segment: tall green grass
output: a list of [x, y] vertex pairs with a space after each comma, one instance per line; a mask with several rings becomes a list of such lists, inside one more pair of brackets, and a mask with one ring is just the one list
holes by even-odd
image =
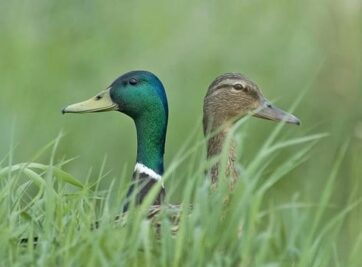
[[[341, 146], [325, 177], [326, 186], [316, 202], [307, 202], [300, 200], [297, 194], [290, 194], [289, 200], [279, 203], [271, 201], [268, 194], [277, 183], [284, 179], [296, 168], [313, 157], [313, 147], [326, 134], [318, 134], [293, 138], [279, 137], [283, 124], [278, 124], [252, 160], [242, 170], [234, 191], [230, 195], [228, 177], [221, 177], [217, 188], [211, 191], [209, 182], [204, 175], [204, 170], [212, 164], [204, 159], [204, 142], [189, 142], [193, 149], [181, 149], [181, 153], [170, 163], [165, 175], [166, 182], [172, 180], [185, 159], [191, 157], [197, 164], [190, 164], [183, 181], [184, 185], [180, 190], [179, 209], [165, 206], [155, 220], [147, 220], [147, 212], [158, 189], [153, 189], [141, 206], [131, 208], [126, 217], [115, 223], [114, 218], [119, 214], [125, 199], [129, 177], [113, 177], [122, 181], [116, 187], [114, 182], [105, 190], [98, 187], [107, 174], [104, 165], [98, 175], [89, 175], [94, 179], [78, 179], [65, 171], [68, 160], [55, 161], [57, 151], [61, 143], [61, 135], [40, 152], [49, 155], [49, 161], [46, 165], [33, 162], [15, 163], [12, 158], [16, 150], [12, 150], [1, 162], [0, 175], [0, 212], [2, 219], [0, 223], [0, 233], [2, 240], [0, 247], [1, 266], [212, 266], [357, 266], [361, 263], [358, 251], [361, 247], [361, 235], [355, 237], [348, 251], [343, 250], [344, 244], [339, 242], [339, 236], [346, 224], [345, 218], [362, 203], [359, 196], [351, 197], [345, 207], [339, 208], [332, 201], [340, 166], [349, 148], [347, 143]], [[299, 146], [299, 151], [279, 164], [276, 169], [269, 166], [288, 146]], [[32, 242], [18, 244], [22, 237], [32, 240], [35, 236], [39, 238], [36, 247]], [[226, 162], [227, 146], [220, 157], [221, 163]], [[175, 188], [169, 191], [167, 202], [172, 198]], [[97, 229], [91, 227], [96, 221], [100, 222]], [[176, 214], [178, 231], [174, 232]]]
[[[362, 193], [362, 119], [360, 4], [359, 0], [282, 1], [256, 0], [197, 1], [141, 0], [105, 2], [101, 0], [79, 1], [18, 0], [0, 1], [0, 173], [0, 217], [0, 266], [14, 265], [73, 266], [111, 262], [118, 266], [160, 262], [189, 265], [194, 264], [225, 265], [222, 260], [252, 266], [324, 266], [361, 266], [362, 236], [361, 232], [362, 208], [358, 203]], [[168, 233], [167, 214], [161, 236], [153, 239], [153, 229], [144, 218], [148, 205], [133, 210], [132, 224], [115, 225], [112, 220], [121, 210], [135, 159], [135, 135], [131, 119], [115, 114], [61, 117], [60, 110], [64, 105], [90, 97], [106, 86], [119, 75], [133, 69], [147, 69], [158, 75], [165, 85], [170, 105], [170, 114], [165, 159], [167, 168], [166, 183], [170, 203], [193, 204], [192, 214], [182, 213], [179, 232], [175, 238]], [[205, 166], [202, 134], [199, 128], [203, 97], [209, 84], [216, 76], [229, 71], [241, 72], [256, 81], [268, 98], [278, 99], [277, 105], [286, 108], [310, 83], [310, 88], [295, 113], [303, 122], [301, 127], [285, 127], [266, 143], [274, 124], [259, 120], [250, 120], [237, 135], [241, 178], [227, 210], [221, 203], [228, 194], [223, 184], [212, 195], [202, 173]], [[32, 236], [40, 236], [40, 244], [35, 248], [18, 246], [18, 239]], [[68, 134], [61, 139], [47, 144], [61, 129]], [[240, 228], [236, 217], [241, 219], [242, 228], [241, 239], [236, 238], [235, 230]], [[90, 226], [98, 219], [101, 223], [100, 230], [90, 231]], [[326, 131], [330, 136], [316, 140], [320, 136], [305, 136]], [[15, 119], [15, 131], [8, 130]]]

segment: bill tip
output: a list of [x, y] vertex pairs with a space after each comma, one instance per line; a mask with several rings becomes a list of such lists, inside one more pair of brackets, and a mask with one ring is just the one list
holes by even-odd
[[301, 124], [301, 123], [300, 119], [294, 116], [293, 115], [293, 120], [290, 122], [298, 126], [302, 125]]

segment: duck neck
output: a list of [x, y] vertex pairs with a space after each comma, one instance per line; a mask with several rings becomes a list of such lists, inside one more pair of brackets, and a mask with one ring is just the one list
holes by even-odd
[[150, 169], [154, 171], [157, 175], [162, 175], [164, 171], [164, 155], [165, 143], [167, 124], [167, 115], [161, 115], [156, 112], [149, 112], [151, 113], [144, 114], [139, 117], [135, 119], [135, 123], [137, 132], [137, 158], [136, 160], [138, 164], [141, 164]]
[[[236, 155], [235, 142], [231, 137], [230, 143], [226, 144], [230, 131], [231, 125], [224, 125], [224, 126], [213, 129], [209, 132], [213, 133], [208, 140], [207, 145], [207, 158], [210, 159], [216, 157], [220, 157], [220, 155], [223, 151], [225, 145], [227, 145], [227, 160], [225, 168], [225, 175], [231, 178], [231, 187], [235, 183], [237, 176], [237, 171], [235, 167]], [[212, 166], [209, 172], [209, 174], [211, 177], [212, 184], [216, 184], [218, 180], [220, 174], [220, 170], [222, 165], [219, 158], [219, 161]]]
[[[131, 197], [134, 191], [137, 189], [135, 199], [137, 204], [142, 203], [144, 198], [154, 185], [159, 182], [162, 182], [162, 177], [164, 170], [164, 153], [167, 123], [167, 112], [158, 112], [154, 111], [134, 118], [137, 134], [137, 156], [136, 163], [133, 175], [133, 181], [128, 191], [127, 197]], [[162, 186], [153, 204], [160, 205], [163, 201], [165, 195], [165, 191], [162, 183]], [[129, 206], [129, 201], [127, 201], [122, 211], [127, 211]]]
[[[151, 189], [155, 184], [161, 181], [162, 182], [162, 176], [164, 171], [163, 160], [163, 156], [165, 151], [165, 147], [167, 124], [168, 115], [167, 108], [163, 109], [155, 109], [151, 112], [146, 113], [135, 117], [133, 117], [136, 127], [137, 135], [137, 154], [136, 165], [133, 174], [133, 182], [128, 190], [127, 196], [131, 197], [134, 191], [137, 190], [135, 198], [136, 204], [140, 204]], [[162, 203], [165, 196], [165, 191], [162, 184], [162, 187], [158, 193], [154, 201], [153, 205], [159, 205]], [[128, 200], [123, 208], [124, 212], [128, 210], [130, 202]]]

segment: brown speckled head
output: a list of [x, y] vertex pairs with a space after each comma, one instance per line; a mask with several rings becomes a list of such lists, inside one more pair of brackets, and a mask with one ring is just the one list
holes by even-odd
[[[208, 140], [207, 147], [207, 158], [211, 158], [220, 154], [223, 148], [224, 142], [231, 125], [239, 119], [249, 113], [254, 116], [265, 119], [277, 121], [282, 121], [293, 124], [299, 125], [300, 121], [295, 116], [280, 109], [271, 104], [263, 95], [258, 87], [255, 83], [239, 73], [226, 73], [216, 78], [209, 87], [204, 100], [204, 111], [203, 124], [205, 136], [211, 132], [213, 133]], [[234, 142], [231, 142], [229, 149], [225, 174], [231, 178], [231, 190], [238, 176], [238, 173], [234, 165], [236, 160], [236, 148]], [[219, 163], [215, 163], [208, 171], [213, 185], [215, 185], [219, 177]]]
[[238, 73], [227, 73], [217, 77], [210, 85], [204, 100], [204, 116], [203, 120], [204, 132], [217, 128], [224, 124], [232, 123], [249, 113], [256, 117], [277, 121], [283, 121], [294, 124], [300, 124], [299, 119], [292, 115], [274, 106], [265, 98], [256, 84], [244, 76]]

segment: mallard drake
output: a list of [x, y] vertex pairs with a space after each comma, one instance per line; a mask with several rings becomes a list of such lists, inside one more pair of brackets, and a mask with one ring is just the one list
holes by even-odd
[[[164, 172], [164, 157], [165, 143], [168, 119], [168, 106], [167, 97], [162, 83], [153, 73], [146, 71], [131, 71], [117, 78], [108, 88], [86, 101], [70, 105], [66, 107], [61, 111], [64, 113], [89, 113], [111, 111], [117, 111], [125, 114], [132, 118], [135, 124], [137, 132], [137, 155], [136, 162], [133, 174], [133, 183], [128, 192], [128, 197], [132, 194], [137, 186], [136, 202], [140, 203], [150, 189], [157, 183], [162, 181], [162, 176]], [[161, 190], [153, 203], [157, 205], [161, 204], [165, 194], [164, 188], [162, 184]], [[128, 204], [123, 208], [127, 210]]]
[[[297, 117], [278, 108], [265, 98], [258, 86], [252, 81], [243, 75], [238, 73], [226, 73], [217, 77], [209, 86], [204, 100], [203, 113], [203, 125], [204, 135], [208, 138], [207, 145], [207, 158], [210, 159], [219, 155], [221, 152], [226, 139], [233, 124], [240, 119], [248, 114], [260, 118], [275, 121], [283, 121], [291, 124], [300, 125], [300, 121]], [[234, 183], [238, 175], [235, 165], [236, 155], [234, 142], [231, 142], [226, 171], [226, 175], [232, 178], [231, 184]], [[219, 162], [210, 169], [209, 174], [212, 184], [215, 185], [218, 179], [219, 173]]]
[[[137, 132], [137, 155], [136, 162], [132, 178], [133, 182], [128, 191], [129, 198], [135, 192], [135, 198], [137, 204], [141, 203], [149, 190], [157, 183], [162, 183], [161, 189], [154, 201], [154, 205], [150, 208], [149, 215], [151, 217], [159, 211], [165, 195], [165, 190], [162, 181], [162, 176], [164, 172], [164, 157], [165, 143], [168, 120], [168, 103], [166, 94], [162, 83], [157, 76], [150, 72], [146, 71], [132, 71], [122, 75], [118, 78], [107, 88], [88, 100], [78, 103], [70, 105], [62, 109], [62, 113], [88, 113], [112, 111], [118, 111], [127, 115], [132, 118], [135, 124]], [[29, 243], [29, 238], [23, 238], [19, 242], [22, 246]], [[34, 237], [32, 242], [35, 247], [38, 242], [38, 237]], [[123, 209], [123, 214], [128, 208], [129, 202], [128, 200]], [[99, 222], [95, 222], [92, 228], [97, 228]], [[116, 219], [120, 219], [119, 215]]]

